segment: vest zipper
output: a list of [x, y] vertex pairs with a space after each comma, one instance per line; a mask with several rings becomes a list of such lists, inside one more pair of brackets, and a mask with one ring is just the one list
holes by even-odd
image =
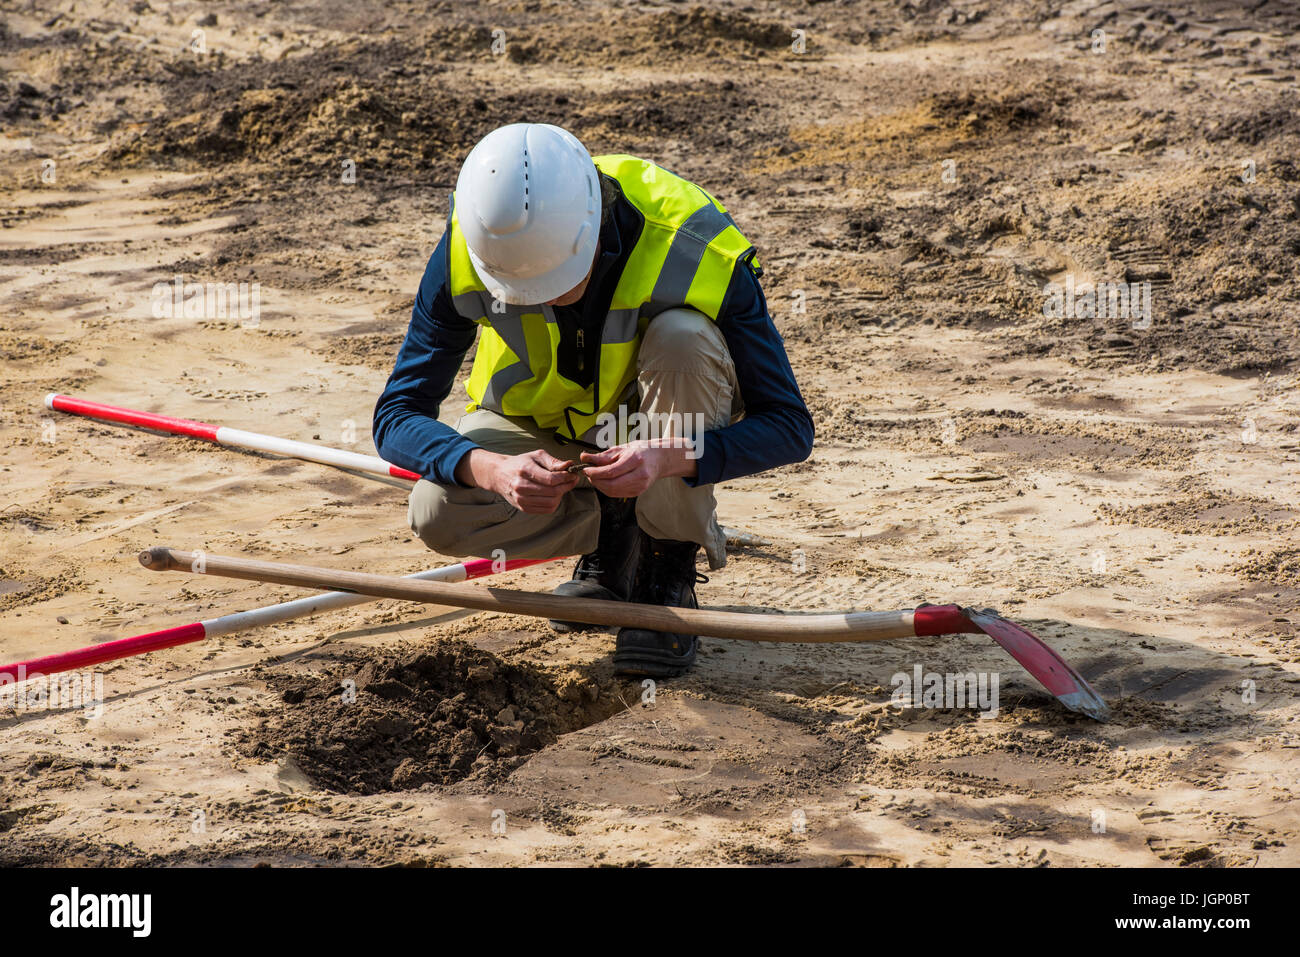
[[576, 345], [578, 352], [577, 360], [578, 366], [578, 371], [581, 372], [585, 370], [585, 356], [584, 331], [579, 328], [576, 333]]

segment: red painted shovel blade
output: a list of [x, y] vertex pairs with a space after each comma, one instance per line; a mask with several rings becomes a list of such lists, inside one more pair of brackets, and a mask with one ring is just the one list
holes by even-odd
[[1105, 702], [1075, 670], [1056, 652], [1026, 629], [992, 612], [964, 609], [970, 621], [991, 637], [1036, 678], [1068, 709], [1104, 722], [1109, 718], [1109, 709]]

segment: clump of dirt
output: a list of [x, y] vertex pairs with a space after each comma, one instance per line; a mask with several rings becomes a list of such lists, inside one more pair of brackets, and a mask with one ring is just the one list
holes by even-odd
[[272, 678], [286, 706], [280, 714], [244, 736], [240, 749], [250, 756], [265, 758], [288, 756], [319, 786], [334, 791], [366, 794], [454, 784], [465, 779], [496, 780], [510, 773], [533, 753], [555, 742], [560, 735], [604, 720], [622, 707], [613, 678], [577, 677], [554, 678], [534, 666], [508, 662], [464, 642], [444, 642], [432, 650], [375, 658], [360, 654], [348, 656], [322, 676]]
[[1246, 560], [1232, 568], [1233, 573], [1251, 582], [1263, 582], [1285, 587], [1300, 588], [1300, 548], [1290, 547], [1267, 551], [1249, 549], [1246, 553]]
[[330, 361], [342, 364], [355, 364], [386, 372], [391, 370], [404, 338], [404, 333], [387, 334], [373, 333], [339, 338], [314, 351]]
[[17, 574], [0, 569], [0, 612], [6, 612], [35, 603], [53, 599], [86, 586], [84, 580], [73, 570], [63, 570], [51, 575], [27, 575], [20, 578]]
[[1110, 709], [1109, 723], [1119, 727], [1137, 727], [1143, 725], [1162, 730], [1174, 727], [1182, 721], [1182, 717], [1176, 708], [1163, 702], [1150, 700], [1130, 695], [1122, 697], [1109, 699], [1107, 703]]
[[26, 335], [4, 332], [0, 336], [0, 361], [21, 361], [38, 357], [45, 360], [57, 358], [68, 354], [72, 349], [67, 343], [59, 342], [37, 335]]
[[1112, 524], [1124, 523], [1150, 528], [1156, 528], [1182, 534], [1203, 534], [1219, 536], [1257, 532], [1279, 532], [1292, 529], [1297, 525], [1295, 512], [1269, 501], [1251, 497], [1237, 497], [1207, 490], [1198, 494], [1130, 507], [1107, 502], [1099, 505], [1098, 514]]
[[8, 836], [0, 845], [0, 867], [120, 867], [141, 863], [148, 857], [132, 842], [122, 844], [77, 836], [69, 838], [41, 833], [34, 835]]
[[1177, 468], [1185, 464], [1191, 454], [1190, 435], [1176, 429], [1134, 425], [1117, 422], [1092, 423], [1081, 421], [1052, 419], [994, 410], [983, 410], [978, 412], [964, 412], [953, 418], [954, 440], [964, 448], [976, 452], [1014, 452], [1022, 461], [1073, 460], [1097, 469], [1147, 467]]

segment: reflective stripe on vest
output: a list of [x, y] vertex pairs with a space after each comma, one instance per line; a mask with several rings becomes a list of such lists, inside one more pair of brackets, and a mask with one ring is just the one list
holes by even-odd
[[644, 227], [625, 263], [604, 322], [594, 384], [586, 388], [560, 375], [556, 358], [561, 336], [552, 309], [546, 306], [512, 306], [493, 298], [473, 268], [453, 204], [449, 225], [449, 291], [457, 313], [484, 326], [467, 386], [472, 401], [468, 410], [483, 407], [505, 415], [532, 417], [540, 426], [575, 438], [597, 425], [600, 414], [614, 412], [636, 376], [636, 359], [642, 334], [653, 317], [671, 307], [689, 307], [716, 321], [737, 261], [752, 256], [753, 250], [723, 206], [705, 190], [647, 161], [627, 155], [595, 156], [596, 167], [619, 182], [624, 196], [644, 218]]

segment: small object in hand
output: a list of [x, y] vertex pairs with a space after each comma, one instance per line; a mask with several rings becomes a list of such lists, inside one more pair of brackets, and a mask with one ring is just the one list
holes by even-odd
[[576, 463], [568, 466], [565, 470], [570, 473], [580, 473], [593, 466], [590, 463]]

